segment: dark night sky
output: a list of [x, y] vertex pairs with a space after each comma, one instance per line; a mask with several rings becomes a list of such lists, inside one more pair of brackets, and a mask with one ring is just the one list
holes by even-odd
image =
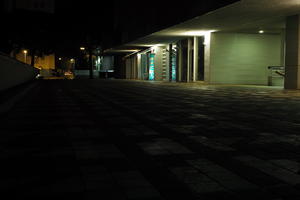
[[113, 43], [106, 45], [113, 45], [120, 42], [121, 32], [122, 32], [128, 35], [128, 40], [145, 35], [176, 24], [223, 6], [238, 1], [236, 0], [185, 0], [181, 2], [166, 0], [153, 0], [149, 1], [131, 0], [115, 0], [107, 1], [95, 0], [73, 1], [65, 1], [59, 0], [56, 4], [59, 28], [66, 32], [71, 32], [82, 37], [87, 33], [92, 34], [94, 38], [107, 41], [113, 39], [115, 39]]
[[[17, 15], [14, 20], [10, 20], [5, 21], [7, 27], [6, 29], [8, 38], [12, 33], [17, 34], [30, 35], [30, 32], [36, 33], [38, 31], [47, 38], [49, 44], [55, 43], [55, 49], [65, 53], [74, 50], [78, 50], [78, 46], [87, 45], [87, 34], [93, 43], [108, 48], [126, 42], [133, 40], [144, 35], [149, 34], [203, 14], [215, 9], [237, 1], [239, 0], [186, 0], [179, 2], [172, 0], [153, 0], [149, 1], [131, 0], [112, 0], [108, 1], [96, 0], [56, 0], [56, 14], [35, 18], [33, 14], [30, 18], [23, 13]], [[27, 19], [27, 23], [20, 23], [20, 18]], [[7, 17], [7, 19], [13, 19], [13, 17]], [[20, 25], [14, 26], [15, 22]]]
[[[78, 24], [82, 25], [87, 23], [98, 24], [98, 26], [93, 28], [106, 27], [118, 19], [122, 18], [123, 27], [140, 22], [147, 23], [151, 17], [151, 19], [155, 19], [157, 23], [165, 23], [168, 25], [197, 16], [214, 9], [236, 1], [238, 0], [186, 0], [179, 2], [172, 0], [153, 0], [149, 1], [131, 0], [113, 0], [109, 1], [93, 0], [79, 0], [75, 1], [67, 0], [61, 0], [56, 2], [56, 11], [58, 15], [62, 17], [62, 21], [74, 24]], [[125, 21], [129, 19], [131, 21]]]

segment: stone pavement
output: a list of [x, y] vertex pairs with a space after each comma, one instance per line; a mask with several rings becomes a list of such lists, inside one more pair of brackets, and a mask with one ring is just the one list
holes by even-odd
[[300, 91], [289, 91], [278, 88], [247, 86], [210, 86], [193, 83], [188, 84], [115, 80], [47, 80], [30, 86], [30, 90], [15, 105], [8, 113], [1, 114], [0, 154], [1, 162], [1, 194], [11, 197], [5, 199], [56, 199], [61, 197], [69, 199], [136, 200], [189, 200], [202, 199], [206, 200], [241, 199], [288, 200], [300, 199]]

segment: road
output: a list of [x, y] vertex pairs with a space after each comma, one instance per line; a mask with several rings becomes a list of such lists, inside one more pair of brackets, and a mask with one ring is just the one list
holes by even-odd
[[3, 194], [7, 194], [13, 199], [55, 199], [61, 197], [72, 199], [164, 200], [185, 199], [191, 200], [198, 199], [266, 199], [298, 199], [300, 195], [300, 167], [299, 162], [300, 148], [300, 91], [291, 91], [275, 88], [248, 86], [210, 86], [197, 83], [173, 83], [115, 80], [45, 80], [30, 84], [30, 89], [9, 112], [1, 115], [1, 160], [2, 170], [0, 182]]

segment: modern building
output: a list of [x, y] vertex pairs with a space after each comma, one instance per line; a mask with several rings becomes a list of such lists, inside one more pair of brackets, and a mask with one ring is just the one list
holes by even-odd
[[123, 59], [124, 63], [122, 72], [125, 78], [130, 79], [168, 81], [182, 81], [186, 82], [203, 81], [208, 84], [236, 84], [280, 86], [290, 89], [300, 89], [300, 49], [299, 45], [300, 29], [300, 0], [242, 0], [176, 25], [145, 36], [111, 49], [104, 51], [108, 53], [128, 53]]

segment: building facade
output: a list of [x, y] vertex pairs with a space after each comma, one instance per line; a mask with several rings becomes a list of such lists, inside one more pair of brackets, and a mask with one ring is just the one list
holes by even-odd
[[[34, 67], [40, 70], [40, 74], [45, 77], [53, 76], [55, 74], [56, 66], [56, 61], [55, 63], [56, 58], [54, 52], [53, 54], [45, 55], [36, 55], [34, 59]], [[29, 50], [23, 49], [17, 53], [11, 54], [11, 57], [14, 57], [15, 59], [28, 65], [31, 65], [32, 63], [32, 57]]]
[[299, 23], [300, 5], [299, 1], [292, 1], [284, 2], [277, 0], [243, 0], [202, 16], [197, 17], [169, 28], [159, 31], [118, 47], [112, 50], [141, 48], [134, 53], [124, 57], [126, 78], [131, 79], [165, 81], [191, 82], [202, 81], [207, 84], [228, 84], [247, 85], [280, 86], [289, 89], [300, 89], [299, 38]]

